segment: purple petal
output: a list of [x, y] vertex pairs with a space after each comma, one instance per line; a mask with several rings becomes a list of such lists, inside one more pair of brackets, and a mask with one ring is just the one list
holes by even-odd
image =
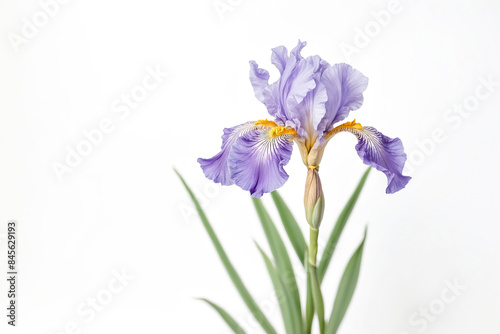
[[271, 62], [271, 63], [277, 67], [280, 73], [281, 74], [282, 74], [286, 66], [289, 57], [288, 56], [288, 51], [286, 47], [284, 46], [279, 46], [277, 47], [272, 49]]
[[294, 117], [296, 123], [300, 125], [300, 129], [304, 132], [298, 131], [301, 136], [312, 141], [314, 140], [317, 133], [316, 129], [318, 125], [323, 118], [326, 112], [325, 104], [328, 98], [326, 88], [321, 82], [317, 82], [316, 87], [308, 93], [300, 103], [297, 104], [289, 103], [290, 114]]
[[294, 48], [292, 50], [290, 54], [292, 55], [290, 56], [294, 56], [297, 61], [298, 61], [304, 58], [300, 55], [301, 50], [308, 44], [305, 42], [301, 42], [299, 39], [297, 46]]
[[304, 58], [300, 54], [302, 49], [306, 46], [307, 42], [302, 42], [299, 40], [297, 45], [290, 53], [290, 57], [288, 54], [288, 49], [284, 46], [279, 46], [272, 49], [271, 59], [271, 63], [276, 66], [280, 73], [282, 75], [286, 68], [289, 60], [292, 64]]
[[[314, 109], [301, 106], [303, 102], [308, 105], [310, 105], [310, 101], [314, 102], [314, 95], [313, 91], [316, 87], [316, 83], [313, 76], [314, 74], [314, 67], [304, 59], [303, 59], [296, 63], [294, 68], [290, 75], [280, 88], [281, 88], [280, 96], [282, 102], [285, 106], [284, 114], [286, 115], [286, 119], [294, 122], [296, 126], [294, 127], [301, 136], [307, 136], [308, 130], [306, 126], [309, 120], [313, 119], [313, 115]], [[304, 102], [304, 99], [309, 95], [308, 101]]]
[[236, 140], [230, 153], [228, 162], [231, 175], [235, 183], [244, 190], [250, 191], [251, 196], [258, 198], [282, 186], [287, 181], [288, 176], [283, 167], [289, 162], [293, 147], [291, 137], [287, 135], [278, 136], [273, 138], [269, 135], [269, 129], [258, 129], [246, 133]]
[[267, 106], [267, 98], [263, 95], [264, 90], [268, 88], [269, 72], [264, 69], [259, 68], [255, 61], [250, 61], [250, 80], [253, 87], [256, 98]]
[[[318, 56], [311, 56], [307, 58], [307, 62], [313, 67], [313, 78], [316, 85], [314, 89], [308, 92], [301, 103], [294, 107], [295, 117], [300, 120], [301, 126], [309, 136], [317, 134], [318, 125], [323, 118], [326, 112], [325, 104], [328, 99], [326, 88], [320, 81], [321, 76], [324, 69], [328, 68], [329, 64]], [[307, 138], [313, 140], [316, 138]]]
[[363, 93], [368, 84], [368, 78], [358, 71], [346, 64], [335, 64], [324, 71], [321, 78], [321, 82], [325, 85], [328, 96], [328, 100], [326, 104], [326, 113], [318, 127], [318, 131], [322, 132], [330, 130], [334, 124], [346, 118], [350, 111], [358, 109], [362, 105], [363, 99]]
[[222, 138], [222, 142], [221, 151], [211, 158], [207, 159], [200, 158], [197, 160], [207, 178], [217, 183], [221, 183], [223, 185], [231, 185], [235, 183], [231, 178], [228, 163], [229, 154], [233, 145], [237, 138], [246, 132], [256, 128], [253, 122], [247, 122], [231, 128], [225, 128]]
[[304, 110], [300, 110], [299, 106], [309, 92], [313, 90], [316, 86], [314, 78], [314, 66], [301, 56], [300, 51], [307, 43], [299, 41], [298, 45], [292, 51], [290, 56], [286, 55], [286, 48], [280, 47], [273, 49], [272, 61], [280, 71], [281, 77], [267, 89], [263, 93], [266, 100], [266, 106], [270, 115], [274, 117], [279, 121], [293, 127], [302, 136], [307, 136], [306, 130], [301, 124], [311, 117], [310, 114], [304, 113]]
[[[278, 123], [293, 127], [302, 136], [308, 136], [301, 124], [312, 118], [310, 114], [313, 110], [301, 108], [299, 106], [309, 92], [316, 88], [316, 83], [313, 77], [315, 66], [301, 56], [300, 52], [307, 43], [299, 41], [297, 46], [293, 49], [289, 55], [287, 49], [283, 46], [277, 47], [272, 50], [271, 62], [279, 69], [281, 76], [277, 81], [268, 86], [269, 73], [263, 69], [260, 69], [254, 61], [250, 61], [250, 80], [254, 89], [254, 92], [258, 100], [264, 103], [270, 115], [273, 116]], [[308, 105], [312, 104], [308, 101]]]
[[402, 171], [406, 160], [406, 156], [402, 142], [399, 138], [391, 138], [384, 135], [372, 127], [364, 127], [359, 130], [353, 128], [350, 132], [354, 133], [358, 138], [358, 143], [355, 148], [357, 152], [364, 164], [369, 165], [386, 174], [389, 186], [385, 189], [387, 194], [394, 193], [404, 188], [411, 178], [407, 176], [402, 175]]
[[326, 69], [330, 67], [329, 63], [321, 58], [320, 56], [316, 55], [312, 56], [307, 57], [307, 61], [313, 66], [316, 76], [315, 76], [318, 80], [320, 79], [322, 74]]

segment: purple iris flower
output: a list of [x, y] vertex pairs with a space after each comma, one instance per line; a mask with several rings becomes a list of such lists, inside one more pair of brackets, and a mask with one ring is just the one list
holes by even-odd
[[223, 185], [235, 184], [251, 193], [252, 197], [259, 197], [282, 186], [289, 178], [283, 167], [289, 162], [292, 152], [293, 142], [297, 144], [304, 164], [310, 168], [318, 168], [326, 145], [338, 132], [349, 132], [356, 136], [358, 140], [355, 149], [365, 165], [369, 165], [386, 174], [388, 182], [386, 193], [394, 193], [404, 188], [411, 178], [401, 174], [407, 157], [400, 139], [387, 137], [372, 127], [359, 124], [355, 120], [338, 125], [352, 111], [361, 107], [364, 93], [369, 79], [346, 63], [330, 65], [318, 56], [302, 57], [300, 52], [307, 43], [299, 41], [298, 45], [289, 53], [283, 45], [272, 49], [271, 62], [279, 69], [280, 77], [276, 82], [269, 84], [269, 72], [258, 67], [256, 62], [250, 60], [250, 79], [256, 98], [265, 105], [273, 121], [265, 120], [244, 123], [231, 128], [224, 129], [221, 151], [210, 159], [197, 159], [206, 177]]

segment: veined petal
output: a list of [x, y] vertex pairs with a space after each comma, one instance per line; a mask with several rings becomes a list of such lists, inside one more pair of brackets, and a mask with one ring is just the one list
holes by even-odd
[[269, 128], [260, 128], [255, 130], [247, 132], [236, 140], [229, 155], [228, 163], [232, 179], [239, 187], [250, 192], [252, 196], [257, 198], [261, 197], [264, 193], [268, 193], [282, 186], [288, 180], [288, 174], [284, 171], [284, 166], [289, 162], [293, 147], [292, 140], [295, 135], [284, 130], [283, 135], [276, 135], [277, 133], [273, 128], [270, 132]]
[[301, 136], [307, 136], [306, 130], [303, 126], [309, 116], [305, 114], [299, 108], [306, 95], [316, 87], [316, 83], [314, 79], [314, 66], [301, 56], [300, 52], [305, 47], [306, 43], [299, 40], [297, 45], [291, 52], [281, 77], [275, 84], [273, 92], [278, 94], [277, 99], [280, 103], [282, 117], [281, 122], [291, 121], [295, 124], [295, 128]]
[[330, 67], [329, 63], [317, 55], [313, 55], [315, 56], [311, 56], [307, 57], [307, 61], [314, 67], [314, 72], [318, 75], [316, 79], [321, 79], [321, 75], [324, 71], [326, 69]]
[[317, 86], [307, 94], [301, 102], [301, 103], [290, 105], [291, 114], [299, 121], [300, 129], [299, 133], [306, 139], [306, 145], [309, 149], [314, 143], [318, 134], [316, 130], [319, 123], [326, 113], [325, 104], [328, 98], [325, 86], [321, 82], [317, 82]]
[[282, 74], [286, 66], [286, 64], [288, 60], [288, 51], [286, 47], [284, 46], [279, 46], [272, 49], [271, 59], [271, 63], [277, 67], [280, 73], [281, 74]]
[[321, 78], [321, 82], [325, 85], [328, 96], [328, 100], [326, 104], [326, 113], [318, 128], [318, 132], [331, 130], [334, 124], [344, 119], [348, 116], [350, 111], [360, 108], [363, 102], [363, 93], [368, 84], [368, 78], [347, 64], [342, 63], [333, 65], [324, 71]]
[[391, 194], [403, 189], [412, 177], [402, 175], [403, 168], [406, 160], [406, 156], [402, 142], [399, 138], [391, 138], [384, 135], [373, 127], [367, 126], [363, 127], [354, 121], [348, 122], [338, 126], [328, 133], [327, 140], [334, 135], [339, 132], [347, 131], [352, 133], [358, 138], [358, 142], [355, 148], [359, 156], [363, 161], [364, 164], [369, 165], [386, 174], [388, 182], [388, 186], [385, 193]]
[[[307, 122], [311, 118], [309, 114], [312, 113], [312, 109], [305, 110], [301, 105], [307, 94], [313, 90], [316, 86], [316, 82], [314, 78], [314, 65], [300, 55], [300, 52], [307, 43], [299, 41], [297, 46], [288, 54], [287, 49], [283, 46], [278, 47], [273, 49], [271, 60], [273, 64], [277, 67], [281, 74], [279, 79], [271, 85], [267, 85], [268, 78], [268, 72], [258, 68], [256, 62], [251, 62], [250, 78], [257, 98], [266, 105], [269, 113], [278, 123], [293, 127], [297, 131], [300, 136], [308, 137], [305, 127]], [[309, 99], [314, 101], [314, 98]]]
[[237, 138], [241, 136], [241, 135], [258, 127], [252, 122], [247, 122], [231, 128], [225, 128], [222, 137], [222, 142], [221, 151], [211, 158], [207, 159], [200, 158], [197, 160], [207, 178], [217, 183], [221, 183], [223, 185], [231, 185], [235, 183], [231, 178], [228, 163], [229, 154], [233, 145]]
[[267, 97], [263, 93], [266, 88], [267, 90], [269, 85], [268, 82], [269, 78], [269, 74], [267, 70], [259, 68], [257, 63], [254, 61], [250, 61], [250, 80], [253, 87], [256, 98], [267, 106]]
[[[314, 75], [313, 66], [303, 59], [296, 63], [294, 69], [286, 82], [282, 83], [280, 94], [281, 101], [284, 106], [284, 112], [286, 120], [294, 121], [295, 128], [300, 135], [307, 138], [310, 134], [308, 126], [310, 120], [312, 120], [314, 111], [310, 106], [315, 100], [313, 91], [316, 87], [316, 83], [313, 76]], [[305, 100], [308, 95], [310, 97], [305, 101]]]
[[[290, 53], [290, 57], [288, 54], [288, 49], [284, 46], [279, 46], [272, 49], [271, 63], [276, 66], [280, 73], [282, 75], [288, 65], [293, 64], [303, 58], [300, 53], [302, 49], [306, 46], [307, 42], [302, 42], [299, 40], [297, 45]], [[287, 63], [290, 61], [290, 64]]]
[[301, 42], [299, 39], [297, 46], [291, 50], [290, 55], [296, 57], [294, 58], [298, 61], [302, 59], [304, 59], [301, 55], [300, 53], [301, 51], [307, 44], [306, 42]]
[[319, 133], [317, 131], [318, 125], [325, 115], [326, 111], [325, 103], [327, 102], [328, 98], [326, 88], [320, 80], [324, 69], [328, 68], [329, 64], [318, 56], [311, 56], [307, 58], [307, 62], [313, 67], [313, 78], [316, 84], [315, 88], [307, 93], [302, 102], [295, 107], [295, 110], [297, 117], [300, 121], [301, 128], [305, 130], [306, 134], [305, 139], [306, 148], [310, 149], [314, 143]]

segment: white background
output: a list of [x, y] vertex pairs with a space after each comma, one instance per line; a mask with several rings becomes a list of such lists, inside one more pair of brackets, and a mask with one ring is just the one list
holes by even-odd
[[[219, 16], [212, 1], [69, 1], [16, 48], [10, 41], [34, 16], [44, 23], [39, 1], [2, 2], [0, 6], [0, 181], [1, 271], [5, 273], [5, 226], [8, 219], [18, 219], [20, 231], [19, 327], [8, 328], [2, 305], [1, 333], [230, 333], [225, 324], [209, 307], [194, 298], [206, 297], [225, 307], [251, 333], [260, 333], [232, 284], [172, 168], [176, 167], [201, 196], [207, 213], [228, 254], [258, 303], [265, 307], [279, 332], [283, 333], [279, 311], [272, 297], [272, 286], [253, 240], [268, 248], [248, 194], [236, 187], [220, 187], [205, 179], [195, 159], [217, 153], [223, 128], [268, 116], [265, 107], [255, 99], [248, 77], [249, 60], [254, 59], [276, 79], [277, 72], [270, 63], [271, 48], [282, 44], [292, 49], [299, 39], [309, 42], [302, 55], [318, 54], [331, 63], [348, 62], [370, 78], [363, 107], [350, 115], [365, 125], [373, 125], [387, 135], [400, 137], [413, 164], [409, 186], [395, 195], [385, 195], [386, 176], [373, 170], [344, 232], [324, 284], [327, 315], [342, 271], [368, 224], [368, 237], [357, 291], [339, 332], [347, 334], [499, 333], [500, 259], [498, 200], [500, 73], [499, 24], [500, 5], [499, 1], [401, 1], [382, 29], [372, 13], [388, 9], [390, 1], [229, 1], [231, 8]], [[348, 134], [336, 137], [327, 148], [320, 171], [328, 204], [320, 238], [323, 245], [337, 216], [365, 169], [354, 150], [356, 139]], [[64, 163], [69, 151], [86, 140], [83, 132], [98, 128], [103, 118], [113, 121], [113, 130], [73, 169], [58, 179], [53, 163]], [[305, 171], [297, 149], [286, 169], [291, 178], [280, 191], [307, 232], [308, 226], [303, 217], [302, 196]], [[127, 115], [114, 113], [113, 103], [142, 84], [148, 68], [170, 73]], [[443, 305], [441, 294], [454, 279], [465, 288], [431, 322], [417, 314], [431, 305]], [[97, 295], [111, 298], [94, 317], [76, 311]], [[111, 295], [106, 290], [116, 271], [134, 276], [120, 292]], [[464, 117], [447, 110], [465, 102], [469, 111]], [[5, 306], [7, 285], [3, 278], [0, 282], [0, 304]], [[269, 195], [263, 199], [278, 224], [278, 218]], [[359, 30], [370, 29], [371, 37], [360, 44]], [[442, 132], [440, 143], [429, 143], [435, 132]], [[489, 90], [481, 82], [489, 78], [497, 84]], [[358, 49], [351, 55], [341, 50], [349, 45]], [[418, 326], [408, 320], [416, 311]], [[482, 99], [473, 96], [478, 88]]]

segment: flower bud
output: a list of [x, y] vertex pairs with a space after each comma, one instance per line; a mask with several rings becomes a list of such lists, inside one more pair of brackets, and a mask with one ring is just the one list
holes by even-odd
[[308, 171], [306, 181], [304, 199], [304, 204], [306, 216], [306, 219], [311, 227], [318, 229], [320, 226], [323, 217], [325, 205], [324, 195], [322, 190], [321, 181], [318, 173], [317, 168], [309, 168]]

